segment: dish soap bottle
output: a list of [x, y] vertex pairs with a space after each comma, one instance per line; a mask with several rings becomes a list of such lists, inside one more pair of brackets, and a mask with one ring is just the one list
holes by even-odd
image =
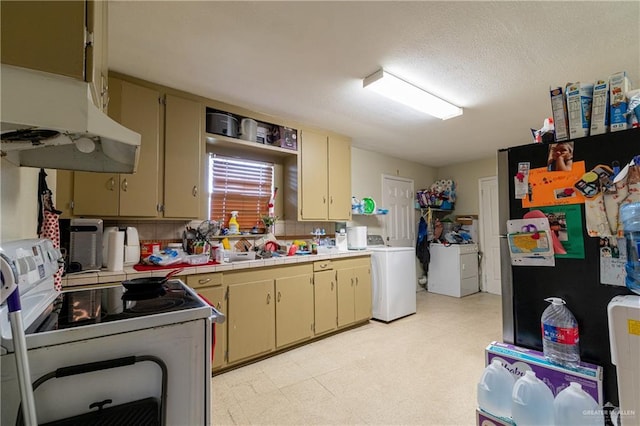
[[239, 224], [237, 220], [237, 217], [238, 211], [232, 211], [231, 213], [231, 217], [229, 220], [229, 234], [239, 234]]

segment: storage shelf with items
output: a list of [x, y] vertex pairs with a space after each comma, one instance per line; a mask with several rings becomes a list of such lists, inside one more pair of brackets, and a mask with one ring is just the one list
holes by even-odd
[[416, 196], [416, 200], [417, 208], [431, 208], [436, 210], [449, 211], [453, 211], [456, 199], [455, 182], [452, 180], [447, 180], [443, 179], [435, 182], [428, 188], [417, 191]]
[[384, 215], [388, 214], [389, 210], [382, 208], [378, 208], [376, 203], [374, 199], [369, 197], [365, 197], [360, 199], [354, 196], [351, 203], [352, 216], [365, 216]]
[[252, 118], [213, 108], [206, 107], [206, 139], [208, 144], [245, 151], [258, 151], [281, 157], [298, 154], [298, 130], [273, 123], [256, 120]]

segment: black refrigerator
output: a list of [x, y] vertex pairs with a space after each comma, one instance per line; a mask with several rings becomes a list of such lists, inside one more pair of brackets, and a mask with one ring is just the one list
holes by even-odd
[[[611, 362], [607, 313], [607, 305], [615, 295], [634, 294], [624, 286], [601, 284], [600, 265], [600, 238], [588, 236], [585, 226], [585, 204], [578, 204], [573, 207], [582, 219], [583, 258], [555, 257], [555, 266], [511, 266], [509, 249], [507, 239], [501, 237], [501, 250], [503, 341], [542, 352], [542, 343], [540, 322], [542, 313], [548, 304], [544, 299], [550, 297], [561, 297], [578, 321], [581, 361], [603, 366], [603, 381], [604, 401], [618, 406], [618, 396], [615, 366]], [[547, 167], [550, 145], [538, 143], [503, 149], [498, 152], [498, 164], [500, 235], [506, 237], [508, 220], [521, 218], [531, 209], [523, 207], [523, 200], [515, 198], [517, 176], [519, 171], [519, 163], [529, 162], [531, 169], [541, 169]], [[599, 165], [611, 165], [617, 162], [622, 167], [640, 153], [640, 128], [622, 131], [573, 140], [573, 165], [583, 161], [587, 172]]]

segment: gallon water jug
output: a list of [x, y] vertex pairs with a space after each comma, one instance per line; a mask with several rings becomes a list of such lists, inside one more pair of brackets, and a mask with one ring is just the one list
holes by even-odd
[[535, 372], [529, 370], [520, 378], [515, 382], [512, 394], [512, 417], [517, 426], [529, 426], [554, 425], [554, 420], [553, 408], [554, 398], [550, 389], [546, 384], [536, 377]]
[[580, 384], [575, 382], [571, 382], [570, 386], [559, 392], [554, 401], [554, 416], [556, 425], [567, 426], [604, 426], [604, 418], [602, 410], [591, 396], [583, 390]]
[[498, 417], [511, 417], [511, 396], [515, 380], [511, 373], [503, 366], [499, 360], [493, 359], [492, 363], [486, 367], [477, 386], [477, 398], [479, 407], [483, 410]]
[[640, 262], [639, 258], [640, 246], [640, 203], [635, 202], [622, 206], [619, 211], [619, 217], [623, 227], [626, 242], [627, 262], [625, 266], [626, 272], [626, 286], [635, 293], [640, 294]]
[[552, 304], [543, 311], [541, 322], [543, 349], [544, 356], [552, 363], [571, 368], [577, 368], [580, 362], [579, 341], [579, 335], [577, 322], [574, 316], [566, 306], [563, 299], [552, 297], [544, 300]]

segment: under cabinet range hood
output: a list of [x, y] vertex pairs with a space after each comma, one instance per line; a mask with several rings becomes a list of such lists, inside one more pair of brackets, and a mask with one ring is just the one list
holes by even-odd
[[1, 139], [0, 154], [15, 165], [42, 168], [115, 173], [134, 173], [137, 167], [141, 136], [111, 119], [94, 105], [88, 83], [69, 77], [2, 64], [0, 77], [1, 83], [0, 97], [1, 101]]

